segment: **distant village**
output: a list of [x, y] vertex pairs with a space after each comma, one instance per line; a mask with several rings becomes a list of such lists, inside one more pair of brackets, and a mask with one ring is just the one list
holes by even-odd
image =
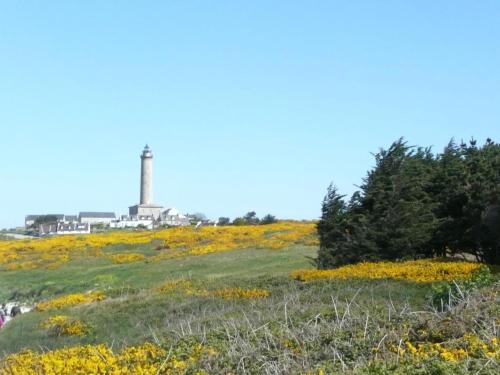
[[136, 228], [153, 229], [158, 227], [199, 225], [214, 225], [216, 224], [198, 215], [185, 215], [175, 208], [164, 209], [161, 205], [153, 204], [152, 181], [152, 161], [153, 157], [151, 149], [146, 145], [141, 155], [141, 169], [140, 200], [138, 204], [129, 207], [129, 214], [117, 217], [114, 212], [81, 212], [77, 215], [51, 214], [26, 215], [25, 220], [25, 230], [29, 231], [32, 235], [45, 236], [71, 234], [84, 234], [96, 230], [102, 230], [106, 228]]
[[25, 230], [39, 236], [73, 234], [84, 234], [105, 229], [122, 228], [135, 228], [152, 229], [160, 227], [199, 225], [216, 225], [211, 221], [203, 218], [197, 215], [184, 215], [174, 208], [170, 208], [162, 212], [158, 218], [148, 215], [143, 216], [137, 215], [130, 216], [125, 214], [117, 218], [114, 212], [81, 212], [77, 215], [51, 214], [29, 215], [25, 216]]

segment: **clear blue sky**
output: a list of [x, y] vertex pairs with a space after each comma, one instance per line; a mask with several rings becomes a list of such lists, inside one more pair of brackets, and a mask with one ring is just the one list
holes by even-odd
[[260, 216], [269, 212], [281, 218], [316, 218], [327, 186], [331, 180], [344, 192], [350, 195], [373, 162], [370, 153], [404, 135], [412, 144], [433, 145], [439, 151], [451, 137], [500, 140], [500, 1], [492, 1], [157, 1], [2, 1], [0, 11], [0, 204], [0, 227], [22, 225], [26, 213], [75, 213], [86, 210], [111, 210], [121, 214], [139, 199], [139, 154], [147, 141], [154, 152], [154, 201], [187, 212], [201, 211], [210, 217], [237, 216], [254, 209]]

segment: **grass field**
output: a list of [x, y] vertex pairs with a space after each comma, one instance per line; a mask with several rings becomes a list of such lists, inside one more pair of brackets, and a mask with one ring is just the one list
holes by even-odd
[[[91, 351], [103, 344], [114, 351], [100, 356], [108, 367], [114, 361], [121, 366], [115, 373], [257, 373], [306, 373], [315, 374], [336, 372], [375, 373], [496, 373], [500, 353], [497, 341], [499, 320], [498, 285], [464, 294], [453, 307], [440, 312], [430, 306], [428, 299], [433, 284], [387, 279], [370, 280], [361, 278], [300, 282], [290, 276], [296, 269], [312, 269], [318, 247], [309, 245], [310, 240], [305, 233], [301, 238], [295, 237], [279, 249], [256, 247], [232, 248], [195, 255], [190, 254], [151, 261], [160, 251], [157, 242], [134, 244], [111, 244], [103, 247], [100, 256], [73, 256], [57, 267], [3, 270], [0, 274], [0, 301], [15, 300], [35, 304], [78, 293], [98, 292], [106, 296], [102, 301], [36, 310], [15, 318], [0, 331], [0, 355], [5, 360], [0, 366], [0, 374], [13, 373], [13, 363], [27, 367], [38, 361], [40, 365], [34, 373], [50, 373], [48, 363], [57, 363], [53, 358], [41, 358], [39, 353], [64, 353], [65, 348], [92, 344]], [[145, 342], [151, 343], [161, 351], [142, 355], [141, 363], [132, 367], [130, 353], [121, 357], [117, 354], [122, 348], [139, 347], [134, 352], [140, 353]], [[144, 258], [127, 263], [115, 263], [113, 254], [144, 254]], [[89, 370], [96, 358], [77, 365], [85, 372], [113, 373], [111, 367]], [[68, 325], [47, 329], [47, 323], [52, 318], [68, 319]], [[14, 360], [9, 355], [26, 349], [34, 351]], [[266, 239], [282, 232], [265, 231]], [[73, 335], [68, 327], [81, 327]]]

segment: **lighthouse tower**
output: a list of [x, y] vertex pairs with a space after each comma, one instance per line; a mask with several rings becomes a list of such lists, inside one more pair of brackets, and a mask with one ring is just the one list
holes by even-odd
[[153, 156], [151, 151], [147, 143], [141, 155], [141, 175], [140, 198], [140, 205], [152, 205], [152, 162]]
[[140, 218], [152, 217], [157, 220], [160, 217], [163, 207], [153, 203], [152, 181], [153, 165], [153, 157], [152, 152], [148, 145], [146, 145], [140, 157], [141, 159], [141, 168], [140, 191], [140, 204], [129, 207], [129, 216]]

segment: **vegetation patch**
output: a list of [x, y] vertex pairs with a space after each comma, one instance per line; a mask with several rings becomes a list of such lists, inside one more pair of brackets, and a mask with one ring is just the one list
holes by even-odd
[[66, 307], [90, 303], [106, 299], [104, 293], [96, 291], [84, 294], [82, 293], [72, 294], [53, 299], [40, 303], [36, 305], [36, 310], [40, 311], [44, 311], [54, 309], [60, 309]]
[[229, 300], [234, 299], [247, 299], [264, 298], [269, 296], [270, 294], [269, 290], [265, 289], [255, 288], [223, 288], [210, 292], [211, 295]]
[[311, 281], [325, 279], [347, 279], [351, 278], [374, 279], [395, 279], [421, 283], [428, 282], [448, 281], [469, 278], [483, 266], [479, 263], [459, 261], [455, 261], [444, 259], [422, 259], [422, 260], [399, 262], [363, 262], [351, 265], [348, 265], [333, 269], [323, 270], [299, 270], [291, 272], [292, 278], [302, 281]]
[[[58, 236], [40, 239], [0, 241], [0, 269], [12, 271], [16, 270], [49, 269], [59, 268], [71, 260], [102, 257], [104, 248], [124, 244], [128, 246], [135, 246], [153, 244], [157, 251], [155, 256], [149, 257], [147, 261], [152, 262], [188, 256], [197, 256], [212, 253], [254, 248], [279, 250], [292, 245], [314, 246], [318, 244], [315, 222], [304, 222], [282, 221], [274, 224], [212, 227], [203, 227], [199, 228], [187, 227], [164, 229], [153, 231], [115, 231], [104, 233], [74, 236]], [[118, 253], [110, 256], [115, 263], [127, 263], [145, 259], [144, 255], [138, 253], [132, 254], [126, 254]]]
[[110, 259], [115, 263], [119, 264], [130, 263], [144, 260], [146, 258], [144, 254], [140, 253], [120, 253], [118, 254], [114, 254], [109, 256]]
[[238, 299], [249, 299], [264, 298], [270, 296], [270, 291], [266, 289], [260, 288], [225, 287], [221, 288], [211, 289], [196, 287], [191, 280], [179, 279], [168, 281], [161, 285], [157, 290], [163, 293], [169, 293], [179, 292], [188, 295], [192, 295], [206, 297], [210, 296], [222, 298], [227, 300]]
[[456, 362], [470, 357], [477, 358], [488, 358], [494, 360], [500, 360], [500, 347], [498, 338], [494, 337], [485, 340], [480, 338], [474, 334], [467, 334], [459, 339], [452, 342], [448, 342], [444, 344], [438, 343], [418, 343], [416, 344], [406, 341], [404, 347], [391, 346], [391, 350], [403, 356], [410, 356], [417, 360], [427, 359], [435, 357], [450, 362]]
[[160, 292], [169, 294], [176, 292], [180, 292], [188, 294], [193, 294], [198, 290], [195, 289], [191, 280], [183, 279], [178, 279], [174, 280], [170, 280], [162, 284], [157, 290]]
[[[216, 355], [214, 351], [198, 343], [187, 345], [179, 345], [175, 348], [166, 349], [158, 345], [150, 343], [144, 343], [143, 345], [127, 347], [120, 351], [114, 351], [108, 345], [89, 345], [72, 347], [41, 353], [27, 351], [7, 356], [0, 364], [0, 374], [123, 374], [142, 374], [146, 375], [163, 374], [184, 374], [193, 371], [197, 363], [205, 357]], [[196, 372], [202, 374], [206, 372]]]
[[49, 318], [43, 322], [40, 326], [40, 328], [48, 330], [49, 334], [53, 336], [69, 335], [84, 336], [88, 329], [80, 320], [72, 319], [70, 317], [63, 315], [57, 315]]

